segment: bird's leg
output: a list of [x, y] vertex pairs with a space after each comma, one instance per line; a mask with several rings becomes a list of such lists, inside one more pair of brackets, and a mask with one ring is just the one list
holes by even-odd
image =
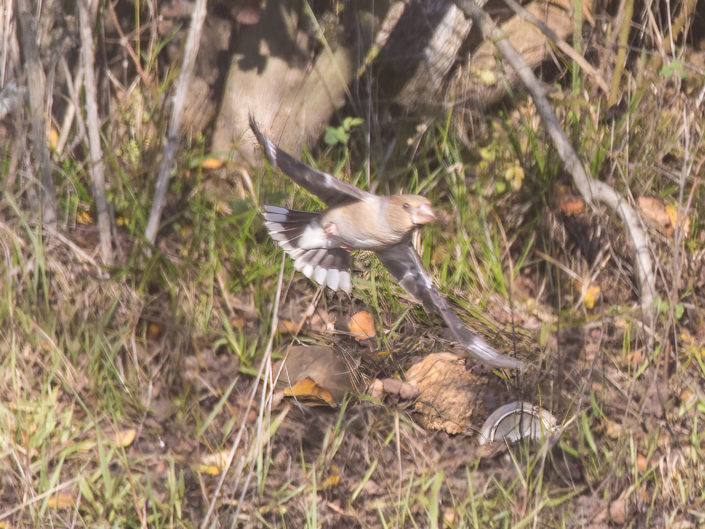
[[[323, 228], [326, 235], [330, 237], [334, 237], [337, 239], [339, 236], [339, 232], [337, 226], [334, 222], [327, 222]], [[338, 242], [339, 248], [343, 249], [347, 251], [352, 251], [353, 249], [352, 247], [342, 242]]]

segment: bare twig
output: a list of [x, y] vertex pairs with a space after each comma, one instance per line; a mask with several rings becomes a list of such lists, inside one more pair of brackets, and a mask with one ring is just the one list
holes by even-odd
[[619, 214], [623, 221], [635, 247], [635, 257], [640, 284], [640, 300], [642, 309], [648, 317], [653, 315], [652, 303], [656, 293], [652, 261], [649, 253], [650, 241], [635, 210], [607, 184], [589, 177], [583, 165], [562, 129], [559, 121], [552, 109], [543, 89], [528, 65], [494, 24], [488, 15], [471, 0], [454, 0], [467, 16], [471, 17], [482, 31], [485, 37], [492, 40], [502, 55], [516, 71], [529, 92], [559, 155], [585, 201], [591, 203], [595, 200], [603, 202]]
[[103, 157], [100, 138], [97, 103], [97, 93], [94, 68], [94, 59], [92, 25], [89, 9], [94, 10], [88, 3], [96, 0], [79, 0], [78, 3], [80, 35], [81, 39], [81, 59], [84, 76], [86, 118], [89, 152], [89, 172], [92, 184], [97, 216], [101, 247], [101, 255], [104, 264], [111, 265], [113, 261], [110, 221], [105, 192], [105, 181]]
[[207, 0], [196, 0], [185, 48], [184, 57], [180, 74], [177, 81], [172, 111], [168, 128], [165, 148], [159, 168], [152, 205], [145, 233], [145, 237], [150, 243], [154, 244], [159, 226], [162, 212], [165, 205], [166, 193], [177, 147], [178, 137], [188, 88], [192, 79], [195, 62], [198, 51], [203, 25], [206, 13]]
[[57, 220], [57, 208], [56, 199], [52, 177], [51, 163], [46, 136], [46, 123], [45, 110], [46, 90], [45, 75], [41, 63], [36, 38], [36, 21], [33, 14], [34, 3], [28, 0], [16, 0], [16, 11], [18, 18], [24, 64], [26, 72], [29, 98], [30, 134], [31, 147], [40, 178], [41, 184], [41, 203], [42, 221], [47, 227], [55, 228]]

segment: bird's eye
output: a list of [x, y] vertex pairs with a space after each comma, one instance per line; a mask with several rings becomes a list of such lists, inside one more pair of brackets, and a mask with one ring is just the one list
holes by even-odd
[[402, 206], [404, 210], [409, 210], [410, 206], [411, 205], [407, 202], [404, 202]]

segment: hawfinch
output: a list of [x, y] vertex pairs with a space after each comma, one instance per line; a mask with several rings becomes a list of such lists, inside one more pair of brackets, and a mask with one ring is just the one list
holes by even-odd
[[291, 210], [277, 206], [264, 206], [265, 225], [270, 235], [294, 261], [295, 268], [322, 286], [351, 293], [351, 251], [361, 249], [373, 251], [404, 289], [423, 304], [426, 310], [440, 315], [458, 340], [475, 358], [491, 367], [522, 368], [521, 361], [498, 353], [480, 337], [469, 330], [452, 309], [448, 301], [436, 288], [411, 243], [411, 235], [415, 229], [436, 219], [428, 198], [416, 195], [377, 196], [302, 163], [280, 149], [262, 134], [251, 115], [250, 125], [270, 164], [279, 168], [296, 183], [321, 199], [329, 208], [325, 210], [312, 212]]

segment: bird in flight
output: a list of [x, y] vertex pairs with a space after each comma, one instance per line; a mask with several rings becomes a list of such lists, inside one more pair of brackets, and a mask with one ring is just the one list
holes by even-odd
[[251, 115], [250, 126], [271, 165], [279, 168], [296, 183], [322, 200], [329, 208], [323, 211], [298, 211], [276, 206], [264, 206], [265, 225], [270, 235], [294, 261], [295, 268], [322, 286], [351, 293], [351, 251], [361, 249], [373, 251], [402, 287], [422, 304], [426, 310], [440, 315], [456, 339], [479, 361], [491, 367], [508, 368], [522, 368], [522, 361], [498, 353], [478, 335], [469, 330], [453, 310], [445, 296], [438, 291], [411, 242], [411, 235], [415, 229], [437, 219], [428, 198], [417, 195], [378, 196], [305, 165], [280, 149], [262, 133]]

